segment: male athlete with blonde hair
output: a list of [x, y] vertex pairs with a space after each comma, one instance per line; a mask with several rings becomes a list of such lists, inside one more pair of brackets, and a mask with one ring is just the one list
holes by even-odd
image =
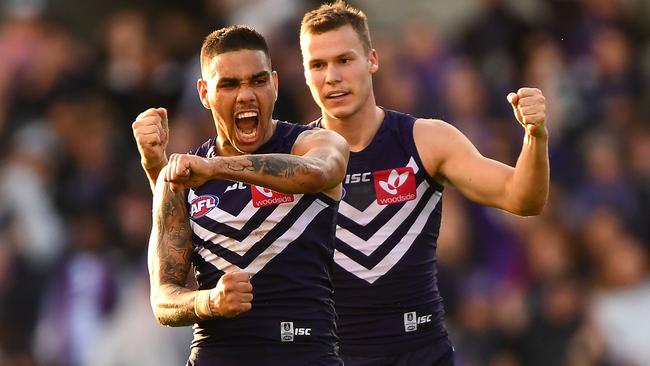
[[519, 215], [538, 215], [545, 205], [549, 188], [548, 132], [545, 126], [545, 98], [538, 89], [523, 88], [506, 96], [524, 132], [523, 145], [515, 167], [484, 157], [460, 131], [444, 121], [418, 118], [377, 106], [372, 88], [372, 77], [379, 69], [377, 52], [372, 48], [366, 16], [358, 9], [339, 1], [304, 14], [300, 32], [300, 41], [306, 80], [314, 99], [322, 111], [322, 117], [312, 124], [340, 133], [350, 144], [350, 157], [344, 185], [345, 193], [339, 207], [335, 246], [334, 287], [342, 355], [346, 366], [402, 366], [453, 365], [453, 349], [443, 322], [443, 302], [437, 286], [436, 249], [441, 219], [441, 202], [444, 185], [452, 185], [471, 200]]

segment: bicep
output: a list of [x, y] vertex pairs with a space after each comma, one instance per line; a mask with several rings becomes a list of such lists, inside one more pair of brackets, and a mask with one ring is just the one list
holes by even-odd
[[[414, 131], [417, 147], [427, 168], [432, 176], [457, 188], [464, 196], [473, 201], [485, 205], [502, 208], [506, 207], [506, 198], [507, 186], [514, 172], [513, 168], [495, 160], [484, 157], [466, 136], [454, 127], [442, 121], [437, 121], [435, 127], [428, 126], [427, 131]], [[435, 142], [425, 141], [423, 136], [434, 136]]]
[[487, 158], [476, 152], [477, 153], [460, 154], [447, 162], [442, 170], [444, 176], [448, 179], [449, 183], [455, 187], [464, 195], [471, 200], [480, 204], [501, 208], [506, 208], [506, 195], [508, 182], [513, 173], [513, 168], [506, 165], [500, 162]]

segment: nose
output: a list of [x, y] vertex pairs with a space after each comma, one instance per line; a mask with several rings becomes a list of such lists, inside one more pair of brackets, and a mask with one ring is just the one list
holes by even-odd
[[329, 64], [327, 67], [326, 74], [326, 83], [331, 84], [333, 84], [341, 81], [341, 75], [337, 67], [333, 64]]
[[248, 83], [242, 83], [239, 88], [238, 91], [237, 98], [237, 102], [241, 103], [245, 103], [256, 100], [255, 99], [255, 95], [253, 89]]

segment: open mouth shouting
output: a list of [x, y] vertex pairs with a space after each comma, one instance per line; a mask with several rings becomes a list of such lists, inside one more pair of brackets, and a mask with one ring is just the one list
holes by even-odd
[[236, 133], [238, 140], [244, 143], [253, 143], [257, 141], [258, 135], [258, 125], [259, 127], [258, 112], [256, 111], [246, 111], [242, 112], [235, 113], [235, 127]]

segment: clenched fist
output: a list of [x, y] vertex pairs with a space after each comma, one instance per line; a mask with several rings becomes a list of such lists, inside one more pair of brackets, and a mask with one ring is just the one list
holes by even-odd
[[193, 188], [202, 185], [209, 180], [214, 179], [213, 173], [217, 158], [210, 159], [190, 154], [172, 154], [169, 159], [169, 162], [164, 171], [164, 180], [170, 183], [170, 187], [173, 192], [179, 192], [186, 188]]
[[202, 290], [197, 292], [195, 307], [196, 314], [202, 319], [209, 319], [213, 317], [219, 317], [232, 318], [244, 312], [251, 310], [253, 297], [252, 288], [250, 281], [251, 275], [245, 272], [235, 271], [224, 274], [219, 280], [216, 287], [210, 290]]
[[146, 169], [152, 169], [160, 166], [166, 163], [166, 149], [169, 139], [169, 132], [167, 112], [165, 108], [151, 108], [139, 114], [132, 126], [133, 132], [141, 158], [142, 166]]
[[540, 137], [544, 138], [548, 136], [548, 132], [545, 125], [545, 98], [540, 90], [536, 88], [521, 88], [515, 93], [509, 93], [507, 97], [508, 102], [512, 105], [515, 116], [518, 121], [524, 128], [527, 134], [533, 137]]

